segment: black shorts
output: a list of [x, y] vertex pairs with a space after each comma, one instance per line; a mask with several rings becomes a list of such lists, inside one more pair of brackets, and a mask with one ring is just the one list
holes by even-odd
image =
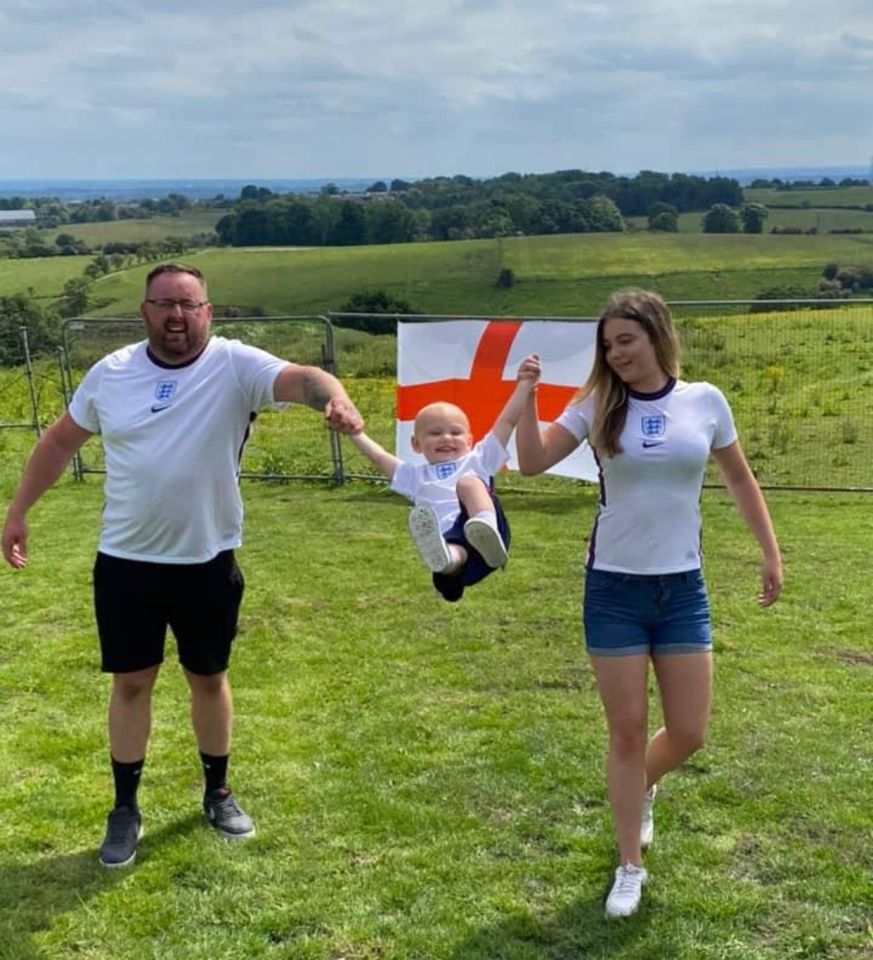
[[238, 614], [244, 590], [244, 580], [231, 549], [202, 564], [155, 563], [123, 559], [98, 553], [93, 572], [95, 610], [101, 649], [101, 667], [104, 672], [121, 673], [145, 669], [162, 664], [167, 625], [171, 627], [176, 639], [180, 663], [193, 674], [211, 675], [224, 671], [229, 663], [231, 646], [237, 630]]
[[[467, 553], [467, 561], [459, 573], [453, 576], [435, 572], [432, 576], [434, 587], [448, 602], [457, 602], [463, 595], [465, 588], [481, 581], [494, 571], [485, 561], [475, 548], [468, 543], [464, 531], [464, 526], [468, 519], [468, 514], [462, 505], [461, 510], [453, 525], [445, 534], [445, 541], [463, 546]], [[511, 533], [508, 521], [498, 498], [493, 492], [491, 494], [496, 514], [497, 526], [507, 551], [510, 547]]]

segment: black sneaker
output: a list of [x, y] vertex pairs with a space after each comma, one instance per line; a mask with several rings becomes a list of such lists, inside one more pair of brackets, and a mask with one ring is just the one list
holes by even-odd
[[253, 820], [242, 810], [231, 791], [227, 788], [220, 788], [210, 792], [205, 795], [203, 804], [206, 817], [211, 826], [220, 834], [227, 839], [244, 839], [255, 835], [256, 830]]
[[132, 864], [136, 856], [137, 843], [142, 833], [142, 818], [140, 812], [128, 806], [121, 806], [112, 810], [108, 816], [106, 834], [100, 849], [99, 859], [102, 865], [111, 869], [124, 867]]

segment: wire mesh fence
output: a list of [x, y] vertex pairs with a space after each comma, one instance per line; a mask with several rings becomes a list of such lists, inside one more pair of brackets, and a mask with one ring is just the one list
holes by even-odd
[[[689, 301], [671, 303], [682, 343], [684, 379], [710, 381], [723, 390], [731, 403], [744, 449], [759, 480], [764, 486], [809, 489], [873, 490], [873, 300], [842, 301], [705, 302]], [[0, 451], [6, 427], [24, 433], [51, 422], [62, 410], [89, 365], [113, 350], [143, 338], [142, 321], [82, 318], [65, 323], [61, 354], [33, 356], [25, 367], [4, 371], [0, 381]], [[215, 333], [260, 347], [295, 362], [318, 365], [338, 373], [367, 420], [369, 433], [390, 450], [394, 447], [395, 383], [392, 374], [353, 378], [343, 377], [343, 330], [334, 330], [332, 319], [344, 322], [339, 315], [296, 317], [215, 319]], [[242, 475], [266, 478], [341, 481], [349, 477], [374, 477], [373, 469], [348, 442], [333, 435], [314, 412], [293, 405], [283, 412], [264, 411], [258, 418], [242, 462]], [[78, 467], [81, 473], [103, 470], [102, 451], [96, 439], [84, 447]], [[429, 322], [447, 318], [429, 316], [409, 319]], [[561, 318], [555, 319], [591, 322], [595, 318]], [[355, 351], [368, 339], [356, 338]], [[708, 481], [721, 482], [714, 471]]]
[[[309, 479], [342, 481], [342, 448], [338, 436], [327, 429], [321, 419], [311, 411], [295, 404], [282, 411], [262, 410], [246, 445], [241, 465], [241, 476], [280, 480]], [[313, 316], [214, 319], [212, 328], [217, 335], [238, 340], [301, 364], [316, 365], [333, 372], [336, 366], [332, 326], [325, 318]], [[144, 339], [142, 321], [130, 319], [101, 319], [77, 318], [64, 324], [62, 333], [67, 374], [71, 385], [75, 385], [97, 359], [127, 344]], [[103, 451], [97, 440], [86, 443], [76, 460], [75, 469], [78, 476], [103, 470]]]
[[683, 347], [683, 377], [690, 380], [708, 380], [721, 388], [730, 401], [747, 458], [763, 486], [814, 489], [873, 489], [873, 301], [686, 302], [671, 304]]

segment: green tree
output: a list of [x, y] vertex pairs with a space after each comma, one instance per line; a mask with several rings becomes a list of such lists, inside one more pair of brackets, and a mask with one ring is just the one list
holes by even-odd
[[19, 366], [26, 361], [21, 331], [22, 326], [27, 329], [28, 343], [31, 355], [45, 353], [55, 348], [58, 342], [57, 318], [53, 312], [42, 308], [27, 296], [19, 294], [11, 296], [0, 296], [0, 367]]
[[494, 209], [487, 213], [487, 214], [478, 227], [477, 232], [480, 237], [486, 238], [503, 237], [510, 236], [515, 232], [511, 218], [505, 210]]
[[497, 288], [508, 289], [514, 286], [515, 280], [515, 274], [512, 268], [502, 267], [499, 272], [496, 281]]
[[362, 203], [356, 201], [346, 200], [339, 203], [340, 209], [338, 218], [329, 237], [329, 244], [340, 246], [360, 245], [366, 243], [366, 232], [367, 228], [366, 215]]
[[[407, 301], [397, 298], [380, 289], [372, 291], [360, 291], [353, 294], [340, 308], [340, 313], [371, 314], [401, 314], [408, 315], [416, 312]], [[334, 322], [339, 326], [360, 330], [374, 334], [396, 334], [396, 320], [392, 317], [368, 316], [336, 318]]]
[[588, 230], [595, 232], [624, 232], [625, 225], [619, 208], [613, 200], [603, 195], [595, 195], [581, 202], [581, 206], [584, 217], [588, 225]]
[[366, 232], [367, 242], [374, 244], [409, 242], [417, 238], [419, 231], [419, 216], [401, 203], [388, 200], [365, 204]]
[[61, 316], [68, 317], [82, 316], [87, 310], [90, 303], [90, 286], [88, 280], [83, 277], [76, 277], [65, 282], [63, 289], [63, 295], [60, 305]]
[[472, 236], [473, 220], [469, 206], [454, 204], [440, 209], [434, 210], [431, 217], [431, 236], [438, 240], [455, 239], [470, 231], [465, 235]]
[[250, 184], [245, 186], [241, 189], [240, 196], [240, 201], [264, 201], [269, 199], [274, 196], [272, 191], [267, 188]]
[[763, 205], [754, 203], [744, 204], [740, 211], [740, 216], [743, 226], [743, 231], [748, 234], [759, 234], [763, 232], [763, 225], [769, 214], [768, 209]]
[[707, 233], [740, 233], [740, 215], [736, 210], [723, 203], [714, 203], [702, 219], [702, 232]]
[[650, 206], [648, 214], [648, 230], [655, 232], [678, 232], [678, 211], [676, 207], [672, 205], [661, 201], [657, 201]]
[[94, 219], [100, 222], [109, 222], [117, 219], [117, 210], [115, 204], [108, 200], [104, 200], [95, 209]]

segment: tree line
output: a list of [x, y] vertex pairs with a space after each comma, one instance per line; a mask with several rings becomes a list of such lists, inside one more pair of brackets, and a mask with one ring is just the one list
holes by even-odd
[[826, 176], [817, 181], [809, 179], [802, 179], [784, 180], [780, 178], [758, 178], [752, 181], [749, 186], [754, 189], [765, 188], [784, 191], [801, 190], [835, 189], [849, 187], [864, 187], [870, 185], [870, 179], [846, 177], [838, 181]]
[[117, 203], [106, 198], [97, 198], [65, 203], [56, 197], [41, 197], [27, 198], [19, 196], [0, 197], [0, 210], [19, 210], [30, 209], [34, 211], [37, 225], [44, 229], [54, 229], [64, 225], [97, 222], [109, 222], [128, 219], [148, 219], [160, 216], [180, 216], [182, 212], [193, 206], [192, 200], [182, 194], [170, 193], [165, 197], [157, 199], [148, 198], [124, 203]]
[[237, 205], [215, 225], [222, 243], [235, 246], [270, 245], [345, 245], [592, 232], [618, 232], [625, 229], [624, 217], [648, 214], [657, 203], [679, 212], [708, 209], [714, 204], [741, 205], [744, 194], [736, 179], [643, 171], [634, 177], [566, 170], [548, 174], [507, 173], [499, 177], [479, 180], [467, 176], [435, 177], [412, 182], [399, 179], [376, 182], [361, 194], [348, 195], [329, 184], [318, 196], [276, 195], [266, 188], [249, 185], [243, 188]]

